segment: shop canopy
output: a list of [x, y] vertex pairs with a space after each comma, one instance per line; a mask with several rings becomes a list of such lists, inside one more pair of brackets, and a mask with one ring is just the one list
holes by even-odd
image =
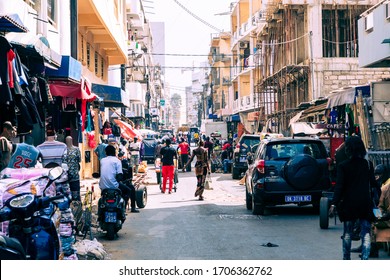
[[128, 123], [121, 120], [115, 119], [114, 118], [114, 122], [118, 125], [121, 130], [121, 137], [125, 138], [126, 139], [132, 139], [135, 137], [136, 137], [141, 140], [142, 138], [142, 136], [139, 130], [135, 129], [129, 124]]
[[6, 37], [11, 44], [15, 47], [20, 55], [23, 55], [29, 58], [42, 59], [44, 60], [44, 64], [49, 67], [53, 67], [58, 68], [61, 64], [62, 56], [58, 53], [51, 49], [47, 38], [40, 34], [34, 34], [30, 32], [25, 34], [11, 33], [7, 34]]
[[103, 99], [104, 105], [106, 107], [130, 107], [130, 98], [127, 92], [123, 90], [119, 87], [112, 86], [101, 84], [94, 84], [93, 82], [92, 87], [92, 92], [96, 94]]
[[49, 85], [51, 94], [54, 96], [59, 96], [67, 98], [72, 98], [79, 99], [90, 102], [97, 98], [96, 94], [91, 92], [91, 85], [89, 81], [83, 76], [80, 83], [71, 82], [67, 81], [50, 81]]
[[17, 14], [0, 14], [0, 32], [28, 32], [27, 26], [26, 28]]
[[355, 104], [355, 98], [361, 93], [363, 97], [370, 96], [370, 88], [369, 84], [364, 86], [360, 86], [352, 87], [345, 88], [331, 92], [331, 95], [327, 96], [328, 100], [326, 108], [330, 109], [334, 107], [341, 106], [347, 104]]

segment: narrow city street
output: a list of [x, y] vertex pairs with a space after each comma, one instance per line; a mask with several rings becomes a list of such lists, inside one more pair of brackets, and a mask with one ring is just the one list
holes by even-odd
[[[328, 230], [320, 230], [318, 214], [309, 206], [305, 207], [287, 206], [269, 209], [266, 216], [255, 216], [245, 208], [245, 189], [243, 185], [239, 185], [237, 180], [231, 180], [231, 174], [212, 173], [212, 189], [204, 191], [205, 201], [199, 201], [194, 197], [195, 179], [193, 172], [187, 173], [179, 172], [179, 182], [177, 186], [177, 192], [170, 194], [162, 194], [156, 182], [154, 170], [149, 167], [148, 178], [148, 205], [138, 213], [132, 213], [128, 212], [126, 221], [118, 237], [112, 241], [107, 240], [103, 234], [96, 236], [114, 260], [179, 260], [196, 259], [200, 260], [211, 259], [231, 260], [236, 259], [243, 260], [248, 259], [283, 260], [341, 260], [341, 242], [342, 224], [338, 221], [336, 225], [331, 222]], [[262, 246], [268, 243], [277, 245], [273, 247]], [[390, 257], [381, 252], [381, 259]], [[353, 254], [353, 259], [358, 259], [358, 254]], [[353, 247], [359, 244], [354, 242]]]

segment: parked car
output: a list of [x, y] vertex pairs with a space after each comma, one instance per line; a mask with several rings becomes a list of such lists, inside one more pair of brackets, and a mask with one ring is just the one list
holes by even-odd
[[141, 160], [146, 161], [149, 163], [153, 163], [155, 159], [155, 149], [158, 143], [156, 138], [145, 138], [142, 140], [144, 147], [144, 153]]
[[289, 204], [295, 204], [302, 205], [311, 204], [318, 209], [323, 191], [328, 191], [331, 187], [329, 172], [329, 167], [331, 160], [322, 141], [314, 138], [276, 138], [262, 140], [255, 153], [253, 159], [249, 159], [249, 166], [246, 172], [245, 184], [246, 186], [246, 207], [256, 215], [264, 215], [265, 207], [270, 206]]
[[239, 179], [246, 171], [248, 167], [247, 160], [248, 151], [249, 152], [253, 152], [253, 148], [260, 143], [260, 135], [250, 134], [243, 134], [240, 138], [238, 142], [238, 147], [233, 147], [235, 148], [233, 153], [232, 166], [232, 178], [235, 179]]

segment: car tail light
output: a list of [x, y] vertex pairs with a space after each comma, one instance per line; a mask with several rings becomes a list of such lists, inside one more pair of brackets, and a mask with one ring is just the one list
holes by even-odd
[[265, 172], [265, 161], [263, 160], [259, 160], [256, 166], [256, 167], [259, 172], [259, 173], [264, 174]]
[[114, 203], [116, 201], [113, 199], [109, 199], [105, 201], [108, 203]]
[[255, 187], [258, 189], [260, 189], [264, 188], [264, 184], [260, 183], [256, 183]]

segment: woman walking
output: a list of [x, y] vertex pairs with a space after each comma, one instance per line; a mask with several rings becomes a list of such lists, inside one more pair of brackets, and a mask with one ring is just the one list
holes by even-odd
[[374, 219], [372, 212], [372, 201], [371, 188], [378, 188], [374, 176], [373, 164], [365, 159], [366, 151], [363, 141], [357, 136], [350, 136], [345, 143], [345, 152], [348, 158], [339, 164], [337, 172], [337, 180], [332, 205], [330, 211], [332, 212], [336, 204], [337, 210], [340, 220], [344, 225], [342, 240], [343, 260], [351, 260], [351, 239], [355, 222], [358, 221], [361, 229], [360, 237], [362, 241], [362, 250], [361, 259], [366, 260], [369, 258], [371, 245], [370, 240], [371, 223]]
[[188, 161], [183, 167], [183, 173], [187, 166], [187, 165], [191, 164], [192, 160], [196, 157], [195, 169], [195, 173], [197, 180], [197, 187], [195, 193], [195, 197], [199, 196], [199, 200], [203, 200], [204, 199], [203, 194], [205, 182], [206, 177], [209, 172], [210, 174], [210, 170], [208, 162], [208, 155], [207, 150], [203, 147], [204, 143], [200, 140], [198, 143], [198, 147], [197, 148], [193, 150], [191, 157]]

